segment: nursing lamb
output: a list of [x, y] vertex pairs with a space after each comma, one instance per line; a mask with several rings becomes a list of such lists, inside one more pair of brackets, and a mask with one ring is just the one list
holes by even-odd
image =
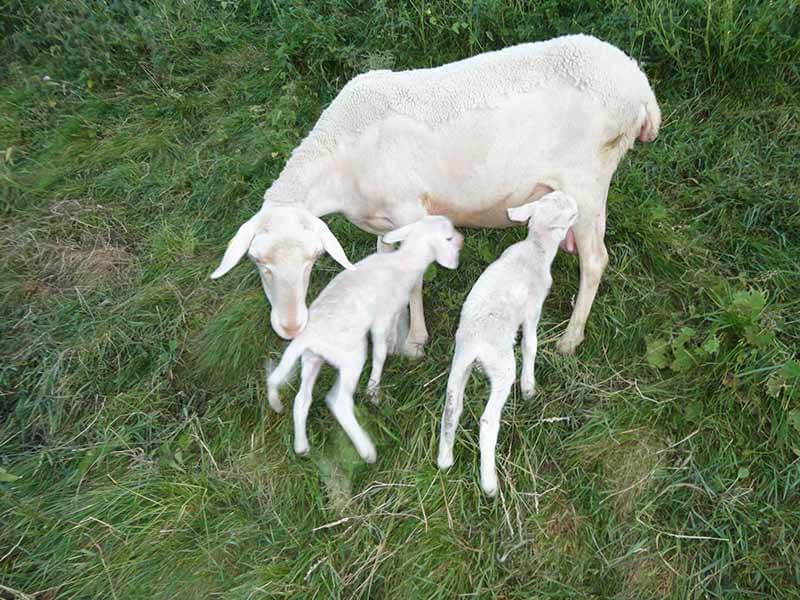
[[494, 496], [498, 490], [495, 463], [495, 449], [500, 423], [501, 412], [515, 379], [514, 345], [519, 328], [523, 327], [521, 388], [524, 396], [530, 398], [535, 391], [534, 366], [537, 347], [537, 328], [542, 306], [551, 286], [550, 268], [560, 243], [577, 218], [578, 210], [574, 199], [561, 192], [552, 192], [537, 201], [507, 211], [512, 221], [529, 221], [529, 233], [526, 239], [511, 246], [485, 270], [471, 290], [463, 307], [456, 337], [456, 345], [447, 387], [447, 393], [441, 423], [438, 467], [447, 470], [453, 463], [453, 448], [455, 433], [462, 410], [464, 389], [474, 363], [480, 364], [491, 382], [490, 396], [480, 420], [480, 440], [481, 486], [486, 494]]
[[[272, 304], [272, 325], [278, 334], [290, 340], [307, 324], [305, 300], [310, 269], [323, 248], [348, 267], [344, 252], [319, 216], [340, 212], [363, 230], [380, 235], [431, 214], [448, 216], [455, 225], [494, 228], [511, 226], [506, 210], [535, 200], [556, 189], [575, 197], [580, 215], [561, 247], [579, 255], [581, 273], [579, 291], [570, 322], [557, 347], [563, 352], [572, 352], [583, 339], [585, 324], [608, 258], [604, 243], [607, 192], [613, 173], [636, 139], [648, 142], [656, 137], [661, 121], [659, 105], [647, 79], [635, 62], [616, 47], [587, 35], [572, 35], [541, 42], [522, 44], [433, 68], [396, 72], [375, 70], [352, 79], [323, 113], [314, 128], [292, 154], [280, 176], [265, 193], [262, 208], [238, 229], [212, 279], [226, 274], [247, 252], [256, 264], [265, 291]], [[412, 293], [410, 326], [403, 351], [418, 356], [428, 336], [424, 321], [421, 278]]]
[[268, 377], [268, 395], [270, 406], [277, 412], [284, 410], [279, 398], [279, 387], [285, 382], [298, 358], [302, 357], [301, 384], [294, 402], [294, 448], [299, 455], [308, 452], [306, 421], [312, 398], [313, 387], [324, 361], [339, 369], [338, 380], [326, 398], [326, 403], [353, 443], [360, 456], [369, 463], [376, 461], [376, 451], [369, 437], [356, 421], [353, 409], [353, 396], [366, 356], [366, 335], [370, 332], [372, 341], [372, 367], [368, 387], [369, 394], [376, 397], [387, 352], [386, 338], [393, 316], [408, 303], [409, 295], [417, 280], [434, 260], [445, 268], [456, 269], [463, 239], [447, 218], [440, 216], [427, 216], [419, 221], [386, 234], [383, 239], [387, 244], [403, 242], [395, 252], [372, 255], [357, 263], [355, 269], [340, 272], [320, 294], [310, 308], [307, 326], [288, 346], [279, 364]]

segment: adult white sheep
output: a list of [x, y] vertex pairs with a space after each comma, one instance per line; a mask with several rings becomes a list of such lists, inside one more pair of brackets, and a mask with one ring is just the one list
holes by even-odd
[[[587, 35], [570, 35], [542, 42], [522, 44], [431, 69], [398, 72], [373, 71], [352, 79], [323, 113], [314, 128], [293, 153], [279, 177], [266, 192], [261, 210], [238, 229], [212, 279], [227, 273], [247, 252], [257, 266], [265, 292], [272, 303], [272, 326], [281, 337], [292, 339], [304, 328], [307, 318], [305, 299], [311, 265], [324, 248], [345, 267], [350, 266], [342, 249], [319, 216], [340, 212], [361, 229], [380, 235], [429, 215], [445, 215], [458, 226], [499, 228], [511, 226], [506, 210], [535, 200], [552, 190], [560, 190], [576, 198], [580, 215], [561, 247], [580, 256], [580, 288], [570, 322], [557, 347], [563, 352], [571, 353], [584, 338], [584, 327], [607, 261], [604, 239], [607, 190], [618, 163], [637, 138], [646, 142], [656, 138], [662, 115], [648, 80], [634, 61], [614, 46]], [[404, 351], [417, 356], [428, 337], [422, 306], [422, 280], [411, 296], [411, 320]]]

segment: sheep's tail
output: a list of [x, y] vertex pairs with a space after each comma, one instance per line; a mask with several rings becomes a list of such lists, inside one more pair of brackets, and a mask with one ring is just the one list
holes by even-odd
[[273, 368], [272, 361], [267, 361], [265, 368], [267, 377], [268, 399], [270, 406], [275, 412], [280, 413], [283, 411], [283, 406], [280, 400], [279, 393], [280, 387], [284, 385], [291, 376], [298, 360], [307, 347], [297, 338], [290, 343], [277, 366]]
[[638, 136], [639, 141], [648, 142], [655, 140], [658, 135], [661, 123], [661, 113], [659, 105], [654, 96], [642, 106], [641, 112], [642, 114], [641, 124]]

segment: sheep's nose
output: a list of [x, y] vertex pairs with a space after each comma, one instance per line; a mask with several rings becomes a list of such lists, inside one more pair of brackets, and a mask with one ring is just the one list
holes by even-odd
[[302, 328], [298, 326], [292, 327], [282, 327], [285, 339], [294, 339], [300, 333]]
[[289, 339], [293, 339], [302, 332], [307, 322], [307, 315], [302, 317], [289, 320], [280, 320], [280, 326], [283, 334], [282, 337]]
[[464, 240], [463, 235], [459, 234], [461, 233], [456, 233], [454, 237], [454, 240], [458, 249], [462, 249]]

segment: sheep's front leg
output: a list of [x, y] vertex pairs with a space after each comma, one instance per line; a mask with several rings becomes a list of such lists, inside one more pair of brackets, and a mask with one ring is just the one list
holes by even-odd
[[294, 431], [294, 451], [299, 455], [308, 454], [309, 448], [306, 426], [307, 418], [312, 401], [313, 389], [323, 362], [322, 358], [307, 350], [302, 357], [301, 384], [295, 399], [293, 407]]
[[567, 328], [556, 346], [562, 354], [572, 354], [584, 338], [585, 326], [603, 274], [608, 261], [608, 255], [604, 244], [605, 222], [605, 202], [599, 208], [599, 214], [588, 215], [580, 221], [573, 227], [580, 263], [580, 285], [577, 299]]
[[412, 290], [410, 300], [410, 320], [408, 336], [405, 345], [404, 354], [413, 358], [421, 358], [424, 354], [424, 346], [427, 342], [429, 337], [425, 321], [422, 292], [423, 284], [423, 278], [422, 275]]
[[377, 404], [378, 400], [380, 382], [387, 353], [387, 345], [386, 330], [391, 323], [387, 323], [374, 326], [371, 333], [372, 345], [372, 367], [367, 389], [367, 393], [370, 399], [373, 403]]
[[[386, 336], [387, 352], [391, 354], [405, 354], [405, 349], [409, 328], [409, 312], [408, 305], [405, 305], [393, 316], [386, 332]], [[377, 253], [387, 253], [395, 250], [392, 244], [384, 244], [380, 235], [377, 240]]]
[[532, 398], [535, 392], [535, 377], [534, 372], [537, 349], [537, 331], [541, 310], [541, 304], [528, 307], [523, 325], [522, 354], [522, 368], [520, 380], [520, 385], [523, 397], [527, 399]]

